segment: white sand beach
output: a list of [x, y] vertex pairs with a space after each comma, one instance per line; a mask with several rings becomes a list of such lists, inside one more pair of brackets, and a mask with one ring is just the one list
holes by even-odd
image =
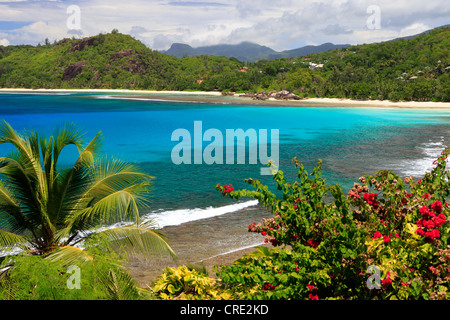
[[33, 89], [11, 88], [0, 88], [0, 92], [38, 92], [36, 93], [44, 92], [61, 92], [84, 93], [126, 93], [139, 95], [142, 94], [174, 94], [197, 95], [210, 95], [221, 96], [221, 92], [215, 91], [166, 91], [144, 90], [140, 90], [118, 89]]
[[[385, 107], [394, 108], [441, 109], [450, 109], [450, 102], [410, 101], [369, 100], [339, 99], [341, 98], [307, 98], [299, 100], [281, 100], [269, 99], [264, 101], [260, 100], [256, 101], [248, 98], [240, 97], [237, 92], [235, 95], [229, 96], [238, 101], [242, 101], [253, 102], [259, 104], [276, 104], [293, 106], [297, 105], [302, 106], [314, 106], [363, 107]], [[156, 94], [160, 96], [165, 95], [183, 95], [187, 98], [191, 95], [200, 96], [219, 97], [223, 94], [218, 91], [166, 91], [144, 90], [114, 89], [33, 89], [11, 88], [0, 88], [0, 92], [23, 92], [46, 93], [54, 92], [83, 93], [118, 93], [131, 94], [135, 96], [142, 96]]]

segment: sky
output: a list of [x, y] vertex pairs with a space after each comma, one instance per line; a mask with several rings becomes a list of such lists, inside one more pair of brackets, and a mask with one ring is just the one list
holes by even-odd
[[115, 29], [124, 34], [128, 34], [141, 41], [153, 50], [166, 50], [174, 43], [184, 43], [195, 47], [219, 44], [237, 44], [245, 40], [267, 46], [278, 51], [331, 42], [335, 44], [358, 44], [379, 42], [416, 34], [440, 26], [450, 23], [450, 6], [447, 0], [326, 0], [322, 1], [306, 0], [111, 0], [74, 0], [70, 1], [56, 0], [0, 0], [0, 45], [43, 44], [47, 38], [51, 43], [68, 37], [81, 38], [109, 32]]

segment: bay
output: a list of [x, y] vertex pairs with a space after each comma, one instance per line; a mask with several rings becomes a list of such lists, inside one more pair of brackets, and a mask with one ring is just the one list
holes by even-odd
[[[47, 94], [37, 93], [0, 94], [0, 119], [7, 120], [17, 131], [34, 130], [50, 135], [57, 125], [72, 121], [85, 133], [86, 143], [100, 131], [105, 135], [101, 155], [136, 163], [146, 172], [153, 176], [152, 208], [144, 215], [159, 222], [160, 226], [165, 228], [177, 248], [201, 258], [260, 243], [262, 236], [246, 233], [246, 225], [269, 214], [252, 199], [228, 200], [215, 190], [214, 184], [233, 184], [235, 189], [248, 187], [242, 180], [251, 177], [270, 184], [271, 176], [261, 176], [262, 163], [248, 164], [174, 164], [170, 153], [179, 141], [172, 141], [172, 133], [178, 129], [185, 129], [194, 137], [194, 124], [201, 121], [203, 133], [209, 129], [215, 129], [225, 135], [227, 129], [259, 130], [266, 129], [269, 133], [274, 130], [279, 131], [279, 167], [291, 180], [296, 178], [291, 158], [296, 157], [311, 171], [319, 158], [323, 160], [323, 174], [331, 184], [339, 183], [346, 193], [361, 175], [389, 168], [402, 176], [412, 175], [419, 177], [432, 168], [432, 163], [446, 146], [450, 145], [450, 112], [446, 110], [346, 107], [318, 107], [271, 104], [258, 105], [221, 98], [210, 99], [200, 96], [190, 99], [166, 95], [167, 99], [150, 95], [104, 94], [92, 93], [60, 93]], [[69, 166], [74, 160], [75, 150], [70, 150], [60, 159]], [[0, 145], [0, 154], [4, 155], [10, 150], [8, 145]], [[203, 150], [210, 142], [203, 141]]]

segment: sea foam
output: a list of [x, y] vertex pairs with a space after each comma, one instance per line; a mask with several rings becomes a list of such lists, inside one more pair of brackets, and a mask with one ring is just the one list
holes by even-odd
[[182, 209], [172, 210], [153, 212], [143, 216], [144, 221], [153, 220], [156, 222], [159, 228], [163, 228], [169, 226], [179, 225], [185, 223], [198, 220], [210, 218], [218, 216], [229, 213], [235, 212], [258, 204], [258, 200], [252, 200], [244, 202], [218, 207], [197, 208], [189, 209]]
[[444, 136], [440, 136], [438, 141], [433, 141], [431, 140], [420, 145], [415, 148], [418, 148], [423, 156], [417, 159], [411, 160], [406, 160], [402, 161], [398, 168], [401, 174], [405, 176], [413, 176], [416, 178], [422, 178], [426, 172], [430, 172], [435, 166], [433, 163], [440, 155], [443, 150], [449, 146], [445, 146]]

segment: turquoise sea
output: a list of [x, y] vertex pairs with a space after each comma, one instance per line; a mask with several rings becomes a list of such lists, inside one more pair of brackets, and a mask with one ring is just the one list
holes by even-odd
[[[188, 100], [185, 95], [145, 95], [82, 93], [31, 93], [0, 93], [0, 119], [6, 120], [18, 131], [37, 130], [50, 135], [55, 126], [65, 122], [74, 122], [85, 132], [86, 143], [102, 130], [104, 137], [102, 155], [136, 163], [154, 177], [152, 209], [144, 215], [157, 221], [166, 231], [176, 250], [185, 252], [187, 247], [199, 259], [261, 243], [261, 237], [247, 232], [247, 225], [269, 214], [254, 201], [246, 198], [239, 202], [227, 200], [213, 188], [216, 183], [233, 184], [235, 188], [246, 187], [242, 179], [252, 177], [271, 184], [271, 177], [260, 175], [261, 164], [205, 164], [174, 164], [170, 154], [178, 142], [170, 138], [176, 129], [185, 129], [194, 137], [194, 121], [201, 121], [203, 131], [215, 129], [225, 135], [227, 129], [260, 130], [279, 130], [279, 168], [294, 180], [295, 172], [291, 159], [296, 156], [311, 171], [319, 158], [323, 160], [323, 172], [329, 183], [339, 183], [347, 192], [360, 176], [383, 169], [392, 169], [402, 176], [412, 175], [418, 178], [432, 167], [432, 163], [446, 146], [450, 146], [450, 110], [381, 108], [329, 107], [315, 107], [284, 105], [279, 103], [259, 105], [228, 97], [191, 96]], [[70, 164], [75, 155], [70, 150], [63, 158], [64, 164]], [[4, 154], [9, 150], [7, 145], [0, 145], [0, 154]], [[211, 143], [203, 141], [202, 149]]]

